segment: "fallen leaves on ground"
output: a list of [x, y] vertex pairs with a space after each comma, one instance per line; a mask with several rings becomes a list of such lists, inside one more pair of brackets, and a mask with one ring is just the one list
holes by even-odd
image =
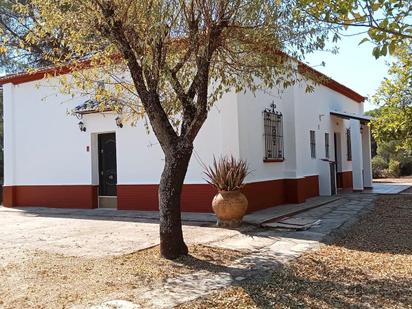
[[217, 271], [221, 270], [235, 260], [247, 253], [198, 245], [188, 247], [191, 255], [174, 261], [166, 260], [160, 257], [159, 246], [129, 254], [115, 257], [91, 258], [73, 257], [41, 251], [29, 252], [24, 260], [16, 262], [0, 269], [0, 308], [66, 308], [76, 304], [83, 304], [107, 297], [112, 298], [118, 294], [124, 299], [133, 300], [136, 296], [135, 289], [159, 283], [168, 278], [202, 269]]
[[182, 305], [179, 309], [234, 308], [412, 308], [412, 196], [387, 196], [378, 199], [372, 212], [366, 215], [343, 237], [328, 245], [323, 246], [320, 250], [308, 252], [289, 265], [275, 271], [269, 279], [248, 281], [237, 287], [232, 287], [213, 294], [206, 298]]

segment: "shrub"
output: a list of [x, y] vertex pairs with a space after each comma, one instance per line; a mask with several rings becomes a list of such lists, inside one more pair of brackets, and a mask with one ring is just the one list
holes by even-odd
[[388, 165], [384, 158], [380, 156], [375, 156], [372, 160], [372, 170], [373, 178], [380, 178], [385, 177], [384, 174], [385, 174], [384, 170], [388, 168]]
[[412, 175], [412, 157], [408, 155], [400, 159], [401, 176], [407, 176]]
[[392, 177], [400, 177], [401, 169], [401, 165], [399, 161], [390, 159], [388, 167], [389, 172]]
[[218, 161], [214, 158], [212, 166], [206, 167], [205, 174], [207, 177], [206, 181], [212, 185], [220, 191], [233, 191], [238, 190], [242, 188], [244, 184], [244, 180], [249, 173], [249, 169], [246, 161], [242, 160], [238, 160], [231, 156], [229, 157], [221, 157]]

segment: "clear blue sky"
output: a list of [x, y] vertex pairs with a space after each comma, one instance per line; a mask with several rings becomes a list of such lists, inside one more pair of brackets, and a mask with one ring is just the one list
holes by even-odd
[[[368, 42], [358, 45], [358, 44], [365, 35], [356, 35], [358, 36], [344, 37], [335, 44], [339, 49], [339, 53], [335, 55], [329, 52], [317, 52], [306, 57], [306, 62], [316, 69], [348, 87], [365, 96], [373, 95], [383, 79], [387, 74], [388, 69], [386, 62], [390, 61], [390, 57], [382, 57], [376, 60], [372, 53], [373, 45]], [[365, 110], [369, 110], [377, 107], [366, 101]], [[325, 63], [325, 67], [320, 66], [323, 60]]]

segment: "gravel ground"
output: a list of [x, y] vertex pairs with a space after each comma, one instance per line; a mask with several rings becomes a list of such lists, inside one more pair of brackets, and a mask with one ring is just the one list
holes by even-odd
[[412, 308], [412, 196], [385, 196], [377, 200], [376, 206], [372, 212], [366, 215], [343, 237], [330, 244], [323, 246], [320, 250], [308, 252], [289, 265], [277, 270], [265, 279], [250, 281], [213, 294], [206, 298], [180, 306], [179, 309], [208, 308]]
[[160, 283], [170, 277], [195, 271], [198, 267], [209, 268], [226, 266], [247, 253], [238, 251], [207, 247], [200, 245], [193, 245], [189, 247], [191, 255], [172, 262], [161, 258], [158, 246], [148, 249], [125, 255], [110, 257], [90, 258], [70, 256], [42, 251], [29, 251], [23, 259], [0, 268], [0, 308], [69, 308], [73, 305], [84, 305], [119, 298], [131, 301], [135, 301], [136, 296], [135, 289]]

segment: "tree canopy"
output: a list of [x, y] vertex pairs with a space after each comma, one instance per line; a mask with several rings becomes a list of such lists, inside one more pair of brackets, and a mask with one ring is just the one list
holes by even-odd
[[410, 43], [412, 40], [412, 0], [314, 0], [302, 0], [301, 4], [305, 11], [319, 20], [319, 21], [341, 26], [345, 28], [351, 27], [360, 29], [360, 32], [366, 32], [366, 35], [360, 42], [370, 41], [376, 45], [373, 50], [373, 55], [377, 58], [389, 54], [393, 55], [398, 48], [403, 48], [406, 39]]

